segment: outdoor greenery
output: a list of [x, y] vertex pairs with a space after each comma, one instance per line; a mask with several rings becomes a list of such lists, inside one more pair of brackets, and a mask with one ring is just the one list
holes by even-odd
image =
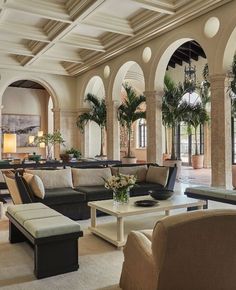
[[[180, 84], [177, 85], [171, 78], [170, 76], [166, 74], [164, 80], [164, 92], [162, 102], [162, 121], [164, 126], [172, 129], [172, 134], [171, 155], [171, 159], [175, 160], [177, 159], [175, 146], [176, 126], [182, 121], [183, 121], [184, 114], [186, 113], [187, 103], [184, 101], [182, 101], [182, 98], [185, 93], [185, 91], [182, 85]], [[167, 149], [167, 144], [166, 147]]]
[[101, 100], [96, 96], [92, 94], [88, 93], [85, 100], [89, 103], [91, 108], [89, 112], [86, 112], [77, 117], [77, 121], [76, 123], [78, 128], [80, 129], [83, 134], [85, 126], [90, 120], [94, 122], [100, 127], [101, 133], [100, 155], [100, 156], [104, 156], [104, 150], [103, 152], [104, 142], [104, 132], [106, 128], [106, 119], [107, 111], [105, 101], [105, 99], [101, 99]]
[[123, 101], [123, 103], [119, 106], [118, 111], [118, 119], [120, 123], [121, 126], [126, 128], [128, 133], [127, 140], [128, 138], [128, 147], [127, 156], [124, 156], [129, 158], [133, 157], [131, 154], [131, 142], [132, 124], [139, 119], [146, 118], [146, 111], [141, 111], [140, 106], [140, 105], [146, 101], [146, 99], [144, 95], [137, 95], [134, 89], [127, 83], [123, 85], [123, 86], [126, 92], [127, 96]]

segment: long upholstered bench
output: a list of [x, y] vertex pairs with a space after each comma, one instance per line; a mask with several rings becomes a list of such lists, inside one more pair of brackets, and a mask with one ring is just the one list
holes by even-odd
[[34, 273], [37, 278], [42, 278], [78, 270], [79, 266], [78, 261], [78, 238], [84, 235], [83, 234], [78, 223], [64, 216], [56, 211], [41, 203], [32, 203], [28, 204], [11, 205], [7, 209], [6, 215], [9, 220], [9, 241], [12, 243], [22, 242], [27, 240], [33, 245], [34, 251]]
[[[186, 188], [184, 194], [191, 198], [202, 199], [207, 201], [209, 200], [226, 203], [232, 204], [236, 204], [236, 190], [230, 190], [222, 188], [217, 187], [197, 186], [195, 187], [190, 187]], [[207, 208], [208, 206], [209, 205], [204, 206]]]

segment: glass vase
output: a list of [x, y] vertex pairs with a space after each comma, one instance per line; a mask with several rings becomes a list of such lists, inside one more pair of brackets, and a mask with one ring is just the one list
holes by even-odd
[[129, 198], [130, 194], [129, 189], [118, 189], [120, 190], [113, 191], [113, 200], [115, 205], [119, 205], [126, 204], [129, 202]]

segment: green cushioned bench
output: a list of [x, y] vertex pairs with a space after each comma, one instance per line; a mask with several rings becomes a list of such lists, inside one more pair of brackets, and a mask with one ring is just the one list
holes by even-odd
[[185, 193], [184, 194], [191, 198], [202, 199], [207, 201], [210, 200], [226, 203], [232, 204], [236, 204], [236, 190], [228, 190], [223, 188], [215, 187], [199, 186], [195, 186], [197, 187], [189, 187], [185, 189]]
[[21, 204], [8, 206], [6, 215], [9, 219], [9, 239], [11, 243], [21, 242], [27, 240], [34, 246], [34, 272], [37, 278], [42, 278], [64, 273], [78, 270], [79, 266], [78, 261], [78, 238], [84, 235], [80, 228], [79, 224], [45, 205], [41, 203], [31, 203], [29, 204]]

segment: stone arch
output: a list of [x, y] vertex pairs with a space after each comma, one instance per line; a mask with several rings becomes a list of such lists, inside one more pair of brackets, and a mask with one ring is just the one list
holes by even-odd
[[120, 95], [122, 83], [126, 76], [129, 71], [133, 65], [136, 65], [136, 67], [137, 70], [139, 70], [135, 72], [139, 74], [135, 78], [134, 74], [130, 73], [129, 79], [133, 79], [138, 77], [140, 81], [140, 77], [143, 79], [144, 83], [144, 88], [145, 86], [145, 78], [143, 70], [141, 66], [138, 62], [133, 60], [129, 60], [121, 65], [113, 77], [112, 94], [112, 99], [116, 101], [120, 101]]
[[[101, 136], [101, 131], [99, 127], [96, 123], [92, 122], [90, 122], [86, 125], [84, 135], [84, 146], [83, 150], [86, 157], [93, 157], [97, 155], [99, 155], [100, 147], [100, 142], [97, 141], [100, 140]], [[89, 79], [88, 80], [84, 86], [83, 90], [83, 94], [84, 98], [81, 98], [81, 101], [82, 107], [87, 108], [89, 107], [89, 104], [88, 104], [84, 101], [87, 94], [90, 93], [96, 96], [100, 99], [101, 99], [105, 98], [105, 89], [103, 81], [101, 77], [97, 75], [93, 76]]]
[[51, 85], [45, 80], [41, 78], [33, 76], [30, 76], [26, 75], [28, 76], [19, 76], [8, 79], [4, 85], [3, 85], [1, 90], [0, 93], [0, 99], [2, 103], [2, 98], [3, 94], [7, 88], [8, 87], [13, 83], [17, 81], [26, 79], [27, 80], [33, 81], [40, 84], [41, 85], [45, 88], [51, 97], [52, 99], [53, 105], [53, 109], [56, 110], [60, 108], [60, 107], [57, 95], [55, 91]]

